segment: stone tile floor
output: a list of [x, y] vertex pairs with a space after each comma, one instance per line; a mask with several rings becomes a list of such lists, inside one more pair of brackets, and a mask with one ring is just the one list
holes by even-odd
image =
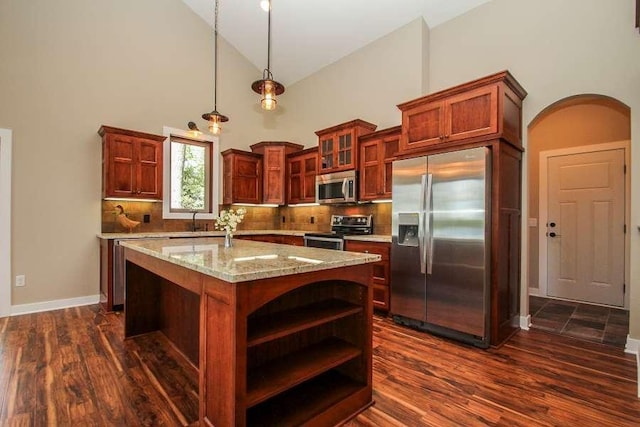
[[532, 327], [538, 329], [576, 338], [624, 348], [626, 343], [629, 326], [629, 312], [626, 310], [581, 303], [531, 296], [529, 298]]

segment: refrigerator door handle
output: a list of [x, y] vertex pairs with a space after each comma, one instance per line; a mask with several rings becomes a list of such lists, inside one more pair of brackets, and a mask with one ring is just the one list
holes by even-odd
[[425, 220], [424, 218], [425, 226], [425, 240], [424, 244], [425, 248], [425, 253], [426, 275], [432, 275], [433, 257], [433, 241], [431, 228], [432, 206], [432, 192], [433, 174], [428, 174], [426, 177], [426, 198], [424, 212]]
[[421, 181], [420, 202], [419, 209], [420, 209], [418, 222], [418, 241], [419, 249], [420, 265], [421, 273], [424, 274], [426, 273], [426, 258], [425, 235], [425, 202], [427, 187], [427, 175], [421, 175]]

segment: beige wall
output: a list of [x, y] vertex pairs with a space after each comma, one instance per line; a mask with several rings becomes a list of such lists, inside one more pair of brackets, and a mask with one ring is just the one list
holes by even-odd
[[[103, 2], [29, 0], [0, 0], [0, 127], [14, 129], [12, 275], [27, 274], [27, 288], [13, 289], [13, 305], [97, 294], [98, 254], [95, 235], [100, 229], [100, 149], [96, 131], [101, 123], [159, 133], [163, 125], [182, 127], [190, 121], [212, 108], [212, 58], [210, 29], [179, 0], [114, 0]], [[584, 93], [607, 95], [631, 107], [632, 188], [640, 188], [640, 151], [632, 148], [640, 138], [640, 40], [633, 23], [634, 0], [494, 0], [431, 30], [419, 19], [287, 88], [274, 115], [262, 112], [248, 85], [262, 74], [225, 43], [221, 42], [219, 110], [231, 118], [221, 138], [221, 147], [245, 148], [258, 140], [285, 139], [311, 146], [317, 144], [313, 131], [358, 117], [376, 124], [381, 128], [401, 123], [397, 103], [508, 68], [529, 92], [522, 109], [525, 127], [548, 106], [561, 99]], [[640, 263], [631, 264], [631, 337], [640, 338]], [[632, 193], [632, 230], [640, 221], [640, 196]], [[631, 260], [640, 257], [640, 235], [633, 233], [631, 240]], [[523, 291], [527, 282], [526, 262], [523, 269]], [[525, 243], [522, 259], [527, 260], [528, 247]], [[528, 198], [525, 193], [524, 212], [528, 212]]]
[[[13, 129], [12, 276], [26, 274], [26, 288], [12, 288], [12, 305], [97, 295], [99, 267], [96, 233], [100, 232], [101, 150], [97, 129], [103, 124], [161, 134], [163, 125], [185, 129], [187, 120], [195, 120], [202, 126], [201, 114], [213, 108], [213, 44], [211, 29], [180, 0], [111, 0], [102, 2], [79, 0], [0, 0], [0, 127]], [[221, 140], [222, 147], [245, 144], [255, 133], [260, 112], [253, 110], [255, 99], [247, 83], [260, 72], [222, 40], [220, 69], [219, 109], [232, 118]]]
[[318, 145], [315, 131], [357, 118], [376, 124], [380, 129], [401, 124], [401, 114], [395, 105], [423, 94], [423, 77], [425, 61], [423, 41], [428, 39], [428, 29], [422, 19], [418, 19], [379, 39], [287, 88], [285, 93], [280, 99], [275, 119], [264, 122], [265, 127], [260, 139], [278, 138], [300, 143], [308, 147]]
[[[630, 140], [630, 118], [628, 108], [621, 104], [608, 98], [586, 96], [564, 101], [544, 112], [530, 126], [528, 132], [528, 155], [529, 211], [528, 218], [539, 218], [539, 153], [543, 151], [620, 141]], [[539, 288], [538, 272], [539, 258], [538, 241], [539, 227], [529, 227], [529, 277], [528, 286], [532, 288]]]
[[[640, 193], [634, 189], [640, 188], [640, 150], [635, 149], [640, 138], [640, 37], [634, 25], [634, 0], [603, 1], [599, 0], [493, 0], [456, 19], [432, 29], [430, 35], [430, 87], [432, 91], [444, 88], [504, 69], [509, 69], [529, 93], [523, 104], [523, 119], [525, 127], [546, 107], [561, 99], [581, 94], [597, 94], [609, 96], [626, 104], [631, 110], [631, 190], [631, 211], [632, 231], [640, 222]], [[636, 339], [640, 339], [640, 263], [631, 263], [630, 309], [630, 336]], [[526, 296], [528, 248], [525, 241], [523, 249], [523, 291], [522, 306], [528, 311]], [[640, 234], [635, 230], [631, 237], [631, 260], [640, 259]], [[525, 180], [524, 212], [528, 212]], [[524, 134], [525, 149], [529, 145]], [[523, 227], [523, 236], [528, 231]], [[525, 153], [525, 164], [529, 154]]]

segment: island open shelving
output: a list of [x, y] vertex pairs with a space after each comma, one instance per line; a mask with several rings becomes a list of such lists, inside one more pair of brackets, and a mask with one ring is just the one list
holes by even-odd
[[[329, 426], [345, 422], [372, 403], [372, 262], [379, 260], [379, 256], [238, 240], [233, 248], [224, 249], [221, 238], [195, 242], [187, 240], [141, 241], [126, 243], [127, 287], [125, 306], [125, 337], [161, 330], [199, 370], [201, 425], [296, 425]], [[195, 329], [199, 332], [185, 341], [183, 331]]]

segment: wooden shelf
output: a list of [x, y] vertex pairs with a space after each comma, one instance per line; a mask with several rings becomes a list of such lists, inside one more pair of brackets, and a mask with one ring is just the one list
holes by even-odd
[[297, 308], [280, 313], [276, 316], [270, 315], [263, 316], [250, 320], [248, 339], [247, 346], [252, 347], [270, 341], [313, 327], [361, 312], [362, 312], [362, 307], [340, 300], [326, 300], [318, 303]]
[[337, 338], [330, 338], [299, 351], [278, 359], [271, 363], [251, 369], [248, 374], [247, 395], [246, 399], [248, 408], [256, 405], [299, 384], [361, 355], [363, 350]]
[[348, 398], [360, 390], [366, 388], [365, 384], [359, 383], [335, 371], [332, 370], [303, 383], [277, 396], [250, 409], [247, 414], [247, 425], [276, 426], [285, 426], [301, 425], [320, 414], [328, 410], [341, 401]]

